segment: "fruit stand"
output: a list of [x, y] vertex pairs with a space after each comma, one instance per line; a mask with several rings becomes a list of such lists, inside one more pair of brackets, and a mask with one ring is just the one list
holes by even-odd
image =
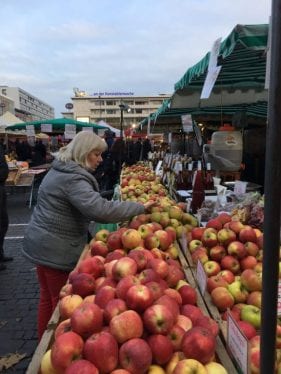
[[[130, 169], [123, 169], [120, 190], [122, 199], [142, 202], [147, 201], [146, 195], [156, 203], [150, 214], [143, 214], [135, 217], [129, 222], [123, 223], [119, 229], [110, 233], [106, 228], [99, 230], [84, 251], [74, 271], [70, 274], [69, 281], [61, 291], [61, 298], [30, 364], [27, 373], [45, 373], [52, 368], [53, 372], [65, 372], [66, 368], [78, 370], [85, 366], [94, 373], [102, 372], [107, 373], [129, 373], [182, 373], [186, 370], [200, 369], [202, 373], [236, 373], [236, 369], [226, 348], [224, 336], [221, 329], [223, 325], [220, 315], [211, 315], [208, 305], [201, 295], [189, 262], [177, 243], [183, 236], [198, 226], [196, 218], [183, 210], [185, 206], [177, 203], [167, 195], [167, 191], [150, 169], [142, 165], [137, 165]], [[72, 363], [72, 356], [63, 362], [61, 350], [64, 345], [74, 349], [73, 356], [83, 358]], [[90, 324], [84, 320], [85, 313], [96, 317]], [[86, 288], [81, 278], [92, 279]], [[157, 206], [166, 211], [160, 215]], [[110, 362], [112, 366], [102, 361], [102, 357]], [[76, 340], [75, 348], [69, 342]], [[132, 358], [139, 353], [138, 359]], [[107, 348], [103, 350], [104, 343]]]

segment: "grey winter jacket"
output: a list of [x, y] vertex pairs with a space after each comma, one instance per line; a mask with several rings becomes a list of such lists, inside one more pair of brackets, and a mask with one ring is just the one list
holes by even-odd
[[75, 266], [87, 241], [87, 234], [90, 221], [96, 221], [102, 223], [115, 223], [126, 220], [136, 215], [144, 213], [144, 207], [140, 204], [132, 202], [128, 202], [108, 201], [100, 196], [98, 185], [96, 180], [92, 174], [73, 161], [65, 163], [55, 159], [50, 170], [43, 180], [39, 189], [37, 203], [32, 216], [25, 235], [23, 249], [23, 255], [28, 258], [31, 262], [49, 267], [66, 271], [71, 271]]

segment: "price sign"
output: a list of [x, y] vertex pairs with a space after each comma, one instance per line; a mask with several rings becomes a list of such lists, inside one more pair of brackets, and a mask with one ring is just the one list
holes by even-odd
[[94, 132], [93, 131], [93, 127], [82, 127], [82, 131]]
[[30, 137], [35, 136], [35, 134], [34, 125], [27, 125], [26, 128], [27, 136]]
[[76, 134], [76, 125], [74, 125], [66, 124], [65, 127], [65, 131], [64, 133], [65, 139], [73, 139]]
[[241, 370], [243, 374], [247, 374], [249, 365], [248, 354], [248, 340], [241, 331], [238, 326], [236, 322], [231, 315], [231, 313], [227, 313], [227, 345], [234, 358]]
[[202, 295], [204, 295], [206, 289], [207, 281], [207, 276], [205, 272], [204, 268], [200, 260], [198, 260], [197, 264], [196, 277], [198, 285]]
[[245, 194], [246, 193], [247, 183], [248, 182], [236, 181], [235, 180], [234, 190], [234, 194], [237, 195]]
[[45, 132], [50, 133], [52, 132], [52, 124], [41, 124], [41, 132], [43, 133], [47, 133]]

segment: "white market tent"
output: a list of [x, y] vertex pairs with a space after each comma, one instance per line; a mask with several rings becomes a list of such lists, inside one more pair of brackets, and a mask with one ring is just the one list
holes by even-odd
[[13, 114], [11, 112], [7, 111], [1, 116], [0, 117], [0, 132], [3, 133], [4, 133], [7, 126], [12, 125], [16, 123], [21, 123], [25, 122], [21, 120]]
[[110, 125], [104, 121], [102, 120], [98, 122], [98, 125], [104, 126], [108, 128], [108, 129], [103, 130], [99, 130], [99, 134], [100, 136], [104, 134], [105, 131], [109, 129], [110, 130], [115, 133], [116, 137], [119, 137], [120, 135], [120, 129], [115, 128]]

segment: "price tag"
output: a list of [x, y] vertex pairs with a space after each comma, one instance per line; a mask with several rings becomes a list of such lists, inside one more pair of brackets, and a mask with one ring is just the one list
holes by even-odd
[[247, 183], [248, 182], [236, 181], [235, 180], [234, 190], [234, 194], [237, 195], [245, 194], [246, 193]]
[[76, 134], [76, 125], [74, 125], [66, 124], [65, 127], [65, 134], [64, 132], [65, 139], [73, 139]]
[[27, 136], [30, 137], [35, 136], [35, 134], [34, 125], [27, 125], [26, 128]]
[[52, 132], [52, 124], [41, 124], [41, 132], [43, 133], [47, 133], [45, 132], [50, 133]]
[[281, 316], [281, 282], [279, 279], [278, 288], [278, 292], [277, 309], [278, 307], [277, 312], [278, 316]]
[[198, 285], [202, 295], [204, 295], [206, 289], [207, 281], [207, 276], [205, 272], [204, 268], [200, 260], [198, 260], [197, 264], [196, 277]]
[[243, 374], [247, 374], [249, 366], [248, 341], [244, 335], [239, 328], [236, 322], [233, 318], [230, 313], [227, 313], [227, 345], [234, 358], [241, 370]]

